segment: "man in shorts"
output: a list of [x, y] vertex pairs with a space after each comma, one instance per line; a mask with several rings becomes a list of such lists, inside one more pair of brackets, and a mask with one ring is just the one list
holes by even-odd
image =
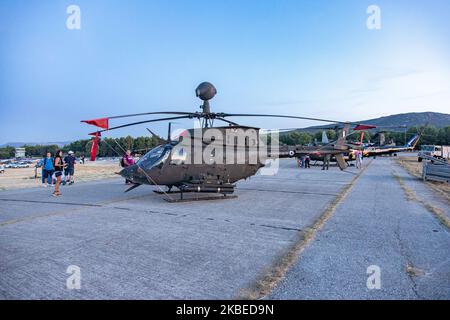
[[46, 156], [43, 160], [42, 167], [43, 168], [42, 173], [42, 182], [44, 187], [48, 187], [48, 185], [52, 185], [53, 184], [52, 177], [54, 173], [55, 169], [53, 164], [54, 160], [51, 152], [47, 152]]
[[63, 185], [67, 184], [72, 185], [74, 182], [74, 172], [76, 160], [75, 156], [73, 151], [69, 151], [67, 156], [64, 159], [65, 168], [64, 171], [65, 179]]

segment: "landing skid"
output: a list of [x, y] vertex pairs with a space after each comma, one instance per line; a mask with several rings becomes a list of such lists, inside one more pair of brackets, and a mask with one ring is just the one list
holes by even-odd
[[182, 192], [178, 190], [179, 191], [167, 191], [153, 190], [154, 193], [161, 194], [161, 195], [166, 194], [178, 194], [182, 193]]
[[[238, 196], [236, 195], [225, 194], [221, 194], [213, 196], [199, 196], [200, 193], [192, 192], [185, 192], [177, 190], [178, 191], [166, 191], [166, 192], [158, 190], [154, 190], [155, 193], [161, 195], [165, 195], [164, 200], [170, 203], [182, 202], [201, 201], [225, 200], [228, 200], [238, 198]], [[173, 194], [178, 194], [181, 196], [178, 198], [173, 198], [168, 195], [172, 195]], [[186, 194], [192, 195], [194, 196], [191, 196], [185, 197]]]
[[238, 198], [238, 196], [236, 195], [220, 195], [222, 196], [217, 196], [199, 197], [187, 198], [181, 197], [176, 199], [170, 198], [165, 197], [164, 200], [170, 203], [192, 202], [197, 201], [205, 201], [224, 200], [228, 200]]

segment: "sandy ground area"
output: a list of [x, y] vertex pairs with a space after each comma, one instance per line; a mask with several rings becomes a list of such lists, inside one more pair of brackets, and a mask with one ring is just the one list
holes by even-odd
[[[406, 169], [409, 173], [418, 178], [422, 180], [423, 163], [419, 163], [416, 156], [405, 156], [403, 157], [399, 157], [396, 159], [399, 164]], [[424, 182], [432, 189], [441, 194], [450, 204], [450, 184], [446, 183], [430, 181]]]
[[[29, 168], [13, 169], [6, 169], [5, 173], [0, 174], [0, 190], [9, 190], [13, 189], [37, 187], [41, 185], [41, 168], [37, 168], [37, 178], [36, 175], [36, 170], [33, 166]], [[117, 162], [107, 161], [101, 161], [97, 162], [88, 162], [83, 165], [77, 165], [75, 171], [75, 178], [76, 182], [97, 180], [101, 179], [118, 177], [115, 173], [121, 169]]]

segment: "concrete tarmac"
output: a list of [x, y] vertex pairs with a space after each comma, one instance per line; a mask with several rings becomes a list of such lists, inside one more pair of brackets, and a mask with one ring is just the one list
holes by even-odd
[[[276, 176], [256, 176], [237, 185], [237, 199], [180, 203], [167, 203], [161, 196], [151, 192], [157, 187], [143, 186], [124, 194], [126, 187], [120, 178], [63, 187], [63, 196], [58, 198], [50, 197], [51, 189], [28, 189], [0, 192], [0, 299], [233, 299], [252, 284], [265, 269], [270, 267], [298, 238], [299, 232], [312, 224], [336, 196], [355, 176], [355, 168], [343, 173], [335, 167], [326, 172], [317, 167], [307, 170], [298, 170], [295, 160], [284, 160]], [[67, 268], [72, 265], [79, 267], [81, 274], [81, 290], [69, 290], [66, 285], [68, 277]]]
[[[450, 299], [450, 231], [433, 213], [435, 207], [448, 214], [449, 210], [448, 204], [427, 189], [425, 184], [410, 175], [389, 158], [377, 158], [355, 184], [350, 193], [336, 209], [333, 215], [322, 228], [281, 282], [268, 298], [273, 299]], [[380, 276], [376, 280], [372, 276]]]
[[[337, 197], [356, 177], [358, 172], [354, 167], [343, 173], [335, 167], [322, 172], [319, 166], [306, 171], [298, 169], [294, 160], [283, 160], [276, 176], [257, 176], [237, 184], [238, 199], [176, 203], [169, 203], [153, 192], [155, 186], [143, 186], [125, 194], [126, 187], [120, 178], [65, 186], [62, 190], [63, 196], [58, 198], [50, 197], [51, 189], [28, 189], [0, 192], [0, 299], [233, 299], [249, 288], [295, 244], [299, 241], [301, 233], [311, 227]], [[266, 299], [450, 299], [450, 232], [430, 211], [432, 205], [448, 215], [448, 205], [389, 158], [377, 158], [356, 180], [347, 195], [339, 204], [330, 218], [306, 247], [284, 278]], [[80, 267], [82, 288], [73, 290], [67, 288], [68, 266]], [[367, 289], [368, 266], [378, 266], [381, 273], [381, 289]], [[409, 188], [418, 194], [413, 198]]]

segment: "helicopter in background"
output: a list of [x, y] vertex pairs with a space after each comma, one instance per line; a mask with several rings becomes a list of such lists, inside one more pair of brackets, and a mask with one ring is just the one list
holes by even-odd
[[396, 146], [394, 142], [387, 145], [375, 146], [371, 146], [364, 148], [363, 153], [364, 157], [373, 157], [385, 155], [396, 156], [400, 152], [413, 151], [419, 142], [421, 138], [423, 133], [423, 129], [422, 128], [418, 134], [412, 136], [410, 140], [403, 146]]
[[[375, 125], [362, 125], [360, 124], [350, 129], [350, 123], [346, 123], [344, 124], [336, 124], [333, 126], [321, 126], [322, 132], [321, 142], [316, 141], [311, 145], [283, 146], [279, 148], [285, 150], [287, 149], [290, 157], [297, 157], [308, 156], [313, 161], [320, 161], [324, 162], [326, 157], [329, 157], [330, 162], [336, 162], [338, 166], [341, 170], [345, 170], [348, 166], [348, 162], [356, 159], [355, 152], [357, 150], [362, 151], [364, 147], [362, 142], [350, 142], [347, 140], [353, 135], [355, 135], [361, 132], [361, 141], [362, 141], [364, 134], [364, 130], [369, 130], [377, 128]], [[338, 140], [330, 142], [326, 130], [333, 130]], [[288, 129], [281, 129], [289, 132], [306, 130], [301, 128], [292, 128]]]
[[[227, 113], [211, 111], [210, 101], [217, 93], [216, 89], [210, 82], [202, 82], [195, 91], [196, 96], [202, 100], [201, 112], [184, 112], [170, 111], [139, 113], [81, 121], [93, 125], [102, 129], [90, 134], [94, 136], [91, 152], [91, 159], [95, 160], [98, 144], [102, 133], [148, 123], [186, 119], [196, 119], [201, 123], [201, 127], [187, 130], [175, 140], [171, 140], [170, 127], [167, 141], [149, 151], [134, 165], [124, 168], [119, 174], [134, 184], [126, 192], [143, 185], [167, 186], [169, 191], [159, 191], [163, 194], [177, 193], [181, 194], [179, 201], [183, 201], [183, 193], [211, 193], [220, 194], [226, 197], [234, 192], [236, 182], [253, 176], [271, 160], [282, 158], [293, 157], [304, 150], [288, 150], [264, 143], [260, 136], [260, 128], [241, 125], [228, 119], [239, 117], [263, 117], [308, 120], [343, 124], [344, 128], [337, 141], [320, 147], [320, 153], [333, 155], [337, 159], [340, 169], [345, 170], [347, 166], [343, 158], [344, 154], [350, 152], [350, 147], [346, 143], [346, 136], [351, 123], [347, 123], [325, 119], [302, 117], [292, 115]], [[167, 115], [162, 118], [139, 121], [113, 127], [109, 127], [109, 120], [116, 119], [134, 117], [147, 115]], [[214, 126], [215, 121], [225, 122], [226, 126]], [[227, 157], [231, 153], [233, 162]], [[174, 186], [179, 191], [171, 191]]]

